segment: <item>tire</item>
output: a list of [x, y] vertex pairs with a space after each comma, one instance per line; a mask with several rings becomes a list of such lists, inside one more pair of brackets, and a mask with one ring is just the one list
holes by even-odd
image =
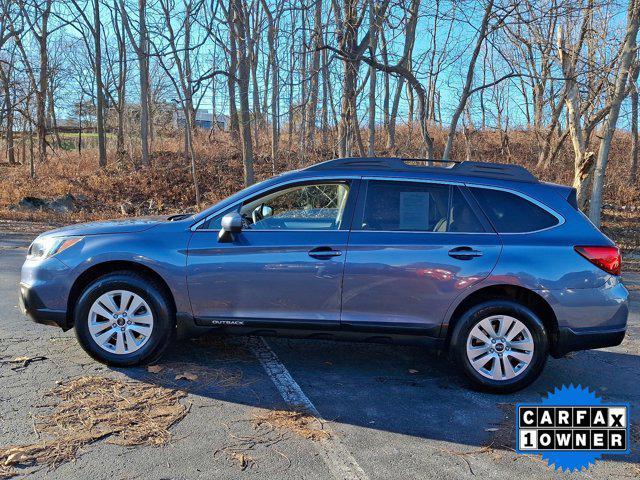
[[[525, 388], [540, 376], [547, 359], [549, 347], [548, 335], [540, 318], [528, 308], [514, 301], [497, 299], [484, 302], [474, 306], [464, 313], [456, 324], [452, 333], [449, 351], [454, 360], [477, 389], [499, 393], [513, 392]], [[516, 334], [521, 325], [526, 327]]]
[[[74, 322], [76, 337], [83, 348], [93, 359], [111, 366], [124, 367], [147, 364], [157, 360], [169, 344], [175, 330], [175, 316], [169, 299], [163, 288], [151, 279], [132, 271], [122, 271], [108, 274], [100, 277], [88, 285], [78, 299], [74, 311]], [[131, 313], [121, 306], [122, 302], [129, 302]], [[117, 319], [106, 316], [114, 311], [120, 312]]]

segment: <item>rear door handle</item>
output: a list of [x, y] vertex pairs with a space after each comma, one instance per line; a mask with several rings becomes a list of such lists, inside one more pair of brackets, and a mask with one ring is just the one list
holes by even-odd
[[462, 260], [469, 260], [478, 257], [482, 256], [482, 251], [476, 250], [471, 247], [465, 246], [461, 246], [463, 247], [458, 247], [451, 249], [448, 253], [450, 257]]
[[333, 257], [337, 257], [342, 255], [342, 251], [339, 250], [335, 250], [330, 247], [326, 246], [320, 246], [322, 247], [317, 247], [309, 251], [308, 255], [314, 258], [321, 259], [328, 259]]

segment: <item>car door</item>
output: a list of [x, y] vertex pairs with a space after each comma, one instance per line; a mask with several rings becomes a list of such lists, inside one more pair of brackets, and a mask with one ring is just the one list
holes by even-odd
[[379, 179], [371, 178], [363, 184], [354, 218], [349, 244], [343, 284], [342, 325], [348, 328], [367, 329], [391, 329], [437, 336], [447, 309], [455, 297], [475, 283], [488, 276], [495, 265], [501, 250], [501, 242], [462, 185], [398, 179]]
[[[187, 272], [189, 291], [193, 312], [197, 322], [202, 325], [233, 324], [252, 326], [305, 326], [317, 327], [339, 325], [341, 287], [349, 230], [359, 183], [357, 179], [324, 179], [277, 186], [239, 202], [216, 215], [193, 234], [189, 247]], [[231, 211], [239, 211], [243, 217], [243, 230], [227, 243], [218, 243], [221, 216]]]

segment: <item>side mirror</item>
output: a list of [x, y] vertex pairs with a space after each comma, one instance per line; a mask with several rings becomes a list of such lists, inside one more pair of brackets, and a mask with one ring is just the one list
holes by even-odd
[[265, 218], [269, 217], [273, 215], [273, 208], [268, 205], [264, 204], [261, 207], [261, 213], [263, 218]]
[[224, 243], [226, 242], [230, 242], [234, 240], [233, 234], [241, 232], [243, 224], [243, 220], [241, 215], [237, 212], [232, 212], [225, 215], [221, 220], [221, 229], [218, 236], [218, 242]]

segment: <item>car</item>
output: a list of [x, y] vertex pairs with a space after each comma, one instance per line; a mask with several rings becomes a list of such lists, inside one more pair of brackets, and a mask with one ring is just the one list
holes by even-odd
[[619, 345], [624, 338], [628, 313], [628, 293], [620, 279], [621, 259], [619, 249], [579, 211], [572, 187], [541, 182], [522, 166], [479, 162], [441, 162], [395, 158], [340, 158], [286, 173], [251, 186], [199, 213], [79, 224], [43, 233], [32, 242], [21, 272], [20, 309], [36, 322], [56, 325], [65, 330], [73, 328], [81, 346], [95, 359], [112, 366], [125, 367], [155, 362], [175, 337], [188, 337], [207, 332], [414, 344], [445, 349], [474, 387], [506, 393], [526, 387], [539, 376], [549, 355], [560, 357], [571, 351]]

